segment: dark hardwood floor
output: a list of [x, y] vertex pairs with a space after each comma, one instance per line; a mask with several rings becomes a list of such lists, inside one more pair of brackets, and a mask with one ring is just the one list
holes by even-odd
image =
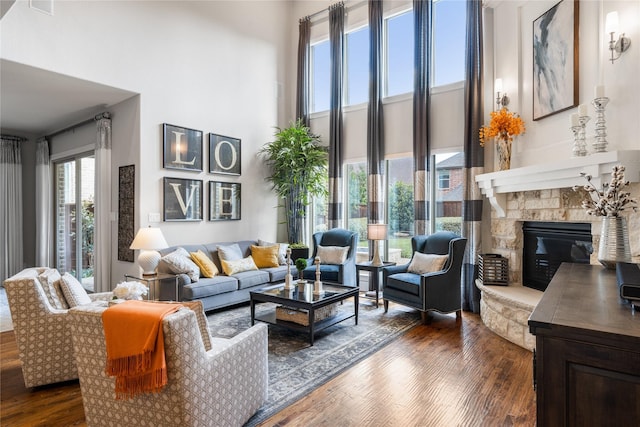
[[[263, 426], [519, 426], [535, 426], [535, 394], [532, 387], [531, 353], [495, 335], [483, 325], [478, 315], [465, 313], [458, 322], [453, 315], [434, 315], [431, 324], [417, 326], [375, 354], [351, 368], [302, 399], [264, 422]], [[80, 389], [77, 381], [29, 389], [24, 388], [13, 332], [0, 333], [1, 380], [0, 426], [64, 426], [85, 425]]]

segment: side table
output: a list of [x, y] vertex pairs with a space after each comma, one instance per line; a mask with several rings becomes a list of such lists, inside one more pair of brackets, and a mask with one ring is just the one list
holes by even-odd
[[379, 279], [382, 268], [396, 265], [396, 262], [383, 262], [383, 265], [379, 266], [372, 265], [371, 261], [367, 261], [369, 262], [356, 263], [356, 282], [359, 289], [359, 274], [360, 270], [363, 270], [369, 272], [369, 291], [375, 291], [375, 305], [377, 309], [379, 302]]
[[[178, 275], [167, 273], [159, 273], [154, 275], [136, 275], [124, 274], [125, 281], [134, 280], [145, 283], [149, 289], [147, 296], [147, 300], [162, 300], [161, 297], [160, 287], [164, 281], [173, 280], [175, 284], [174, 293], [175, 298], [170, 301], [179, 301], [179, 284]], [[156, 288], [158, 288], [158, 295], [156, 295]]]

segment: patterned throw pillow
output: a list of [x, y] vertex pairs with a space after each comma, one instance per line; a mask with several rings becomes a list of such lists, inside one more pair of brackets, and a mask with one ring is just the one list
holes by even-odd
[[220, 260], [231, 261], [240, 260], [244, 258], [243, 254], [238, 244], [233, 244], [226, 246], [217, 246], [218, 254]]
[[52, 268], [53, 269], [48, 269], [38, 275], [38, 279], [51, 306], [56, 309], [67, 309], [69, 308], [60, 285], [61, 276], [56, 269]]
[[198, 252], [191, 252], [190, 256], [192, 260], [199, 268], [202, 275], [207, 278], [212, 278], [219, 273], [218, 269], [211, 259], [201, 250], [196, 251]]
[[251, 255], [255, 263], [258, 268], [271, 268], [279, 266], [278, 254], [279, 248], [278, 244], [271, 246], [261, 246], [251, 245]]
[[258, 245], [261, 246], [268, 246], [279, 245], [278, 254], [278, 261], [280, 265], [286, 265], [287, 263], [287, 259], [286, 252], [290, 244], [286, 243], [274, 243], [266, 241], [259, 239], [258, 241]]
[[73, 307], [81, 305], [90, 304], [91, 300], [86, 291], [78, 280], [67, 271], [60, 279], [60, 286], [69, 307]]
[[200, 269], [191, 259], [189, 253], [184, 248], [180, 247], [173, 252], [162, 257], [161, 260], [166, 263], [166, 264], [172, 272], [179, 274], [186, 273], [192, 282], [197, 282], [200, 276]]
[[248, 271], [259, 270], [255, 263], [251, 255], [247, 257], [242, 259], [230, 261], [222, 260], [221, 258], [221, 262], [224, 273], [228, 276], [238, 273]]
[[407, 271], [411, 273], [421, 274], [438, 271], [442, 270], [448, 258], [448, 255], [426, 254], [418, 252], [415, 252]]
[[321, 264], [343, 264], [346, 260], [349, 248], [350, 247], [332, 246], [322, 246], [318, 245], [316, 256], [320, 258]]

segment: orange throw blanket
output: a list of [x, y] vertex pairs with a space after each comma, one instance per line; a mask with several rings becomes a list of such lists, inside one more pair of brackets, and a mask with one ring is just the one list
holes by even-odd
[[107, 354], [106, 374], [110, 376], [116, 376], [115, 390], [117, 399], [127, 399], [146, 392], [159, 392], [167, 384], [167, 371], [165, 358], [162, 319], [167, 315], [176, 311], [182, 306], [178, 304], [156, 304], [147, 301], [124, 301], [109, 308], [102, 313]]

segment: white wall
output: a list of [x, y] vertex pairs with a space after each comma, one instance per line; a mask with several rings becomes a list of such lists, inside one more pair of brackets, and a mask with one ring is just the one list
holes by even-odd
[[[74, 1], [56, 2], [55, 15], [49, 16], [29, 9], [27, 1], [18, 1], [2, 19], [0, 52], [4, 59], [139, 93], [139, 100], [121, 107], [128, 114], [135, 114], [138, 123], [128, 121], [125, 129], [115, 128], [119, 120], [114, 116], [113, 172], [117, 180], [117, 167], [126, 164], [136, 164], [137, 227], [148, 225], [148, 213], [162, 212], [161, 180], [165, 176], [201, 179], [205, 182], [217, 179], [242, 183], [242, 220], [230, 222], [208, 222], [159, 224], [169, 244], [198, 243], [260, 237], [270, 241], [276, 239], [276, 199], [264, 180], [266, 172], [256, 153], [273, 136], [273, 127], [285, 125], [290, 117], [290, 108], [283, 84], [291, 79], [288, 70], [290, 41], [284, 29], [291, 23], [289, 2], [275, 1], [209, 2], [142, 2]], [[164, 122], [202, 130], [205, 135], [210, 132], [239, 137], [242, 141], [242, 175], [237, 178], [162, 169], [162, 126]], [[136, 272], [137, 268], [131, 264], [114, 261], [113, 281], [120, 280], [124, 272]], [[115, 193], [111, 211], [117, 212]], [[208, 148], [204, 147], [204, 159], [208, 159]], [[113, 240], [115, 246], [117, 239], [114, 225]], [[205, 171], [209, 161], [203, 160]], [[205, 197], [205, 212], [209, 203]]]
[[[620, 19], [620, 28], [633, 41], [640, 41], [640, 1], [615, 0], [581, 0], [579, 4], [579, 103], [588, 104], [591, 120], [587, 125], [587, 144], [591, 144], [595, 135], [595, 112], [591, 102], [594, 97], [594, 86], [604, 84], [610, 101], [606, 109], [608, 150], [640, 149], [640, 80], [637, 75], [640, 70], [640, 49], [634, 45], [613, 64], [608, 59], [610, 55], [608, 48], [609, 35], [603, 36], [604, 18], [608, 12], [618, 10]], [[578, 112], [576, 107], [533, 122], [532, 113], [533, 98], [532, 91], [533, 72], [532, 55], [532, 22], [558, 2], [556, 0], [542, 1], [509, 1], [495, 2], [494, 17], [495, 76], [487, 75], [489, 82], [486, 96], [492, 95], [491, 86], [492, 78], [502, 77], [505, 90], [512, 99], [508, 109], [519, 113], [524, 120], [527, 128], [526, 134], [517, 138], [512, 159], [512, 168], [543, 163], [552, 159], [570, 158], [573, 138], [570, 128], [570, 114]], [[492, 150], [487, 150], [487, 156], [493, 156]]]

